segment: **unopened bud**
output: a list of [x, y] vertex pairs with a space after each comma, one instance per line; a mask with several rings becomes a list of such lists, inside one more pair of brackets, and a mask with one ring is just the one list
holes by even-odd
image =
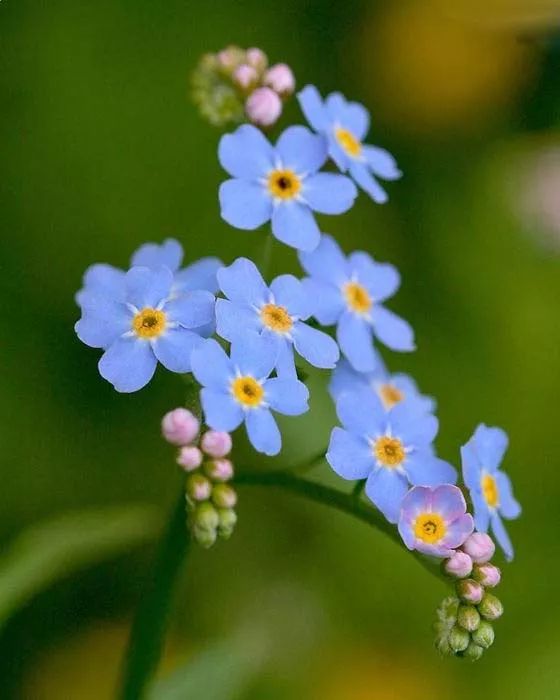
[[229, 509], [233, 508], [237, 502], [237, 495], [234, 489], [228, 484], [221, 483], [214, 486], [212, 490], [212, 499], [214, 503], [218, 508]]
[[475, 532], [469, 536], [462, 546], [463, 551], [467, 553], [475, 563], [480, 564], [488, 562], [494, 554], [495, 550], [495, 546], [493, 541], [487, 533]]
[[493, 594], [486, 592], [482, 600], [478, 606], [478, 609], [483, 618], [487, 620], [497, 620], [503, 613], [503, 606], [500, 600]]
[[455, 653], [464, 651], [468, 647], [470, 640], [470, 635], [468, 631], [459, 626], [454, 626], [451, 630], [449, 634], [448, 641], [450, 647]]
[[195, 525], [192, 529], [192, 536], [202, 547], [206, 548], [210, 548], [216, 541], [218, 533], [216, 529], [212, 529], [200, 528]]
[[495, 636], [494, 630], [490, 622], [482, 620], [477, 630], [473, 631], [472, 635], [472, 639], [476, 644], [485, 649], [489, 648], [493, 644]]
[[268, 59], [265, 53], [261, 49], [252, 47], [246, 50], [246, 60], [248, 64], [259, 71], [261, 71], [265, 69], [268, 63]]
[[176, 461], [185, 471], [192, 471], [198, 468], [202, 462], [203, 455], [197, 447], [191, 446], [186, 446], [181, 448]]
[[278, 94], [268, 87], [263, 87], [255, 90], [247, 99], [245, 106], [247, 115], [252, 123], [262, 126], [269, 126], [275, 123], [279, 117], [282, 111], [282, 103]]
[[205, 502], [196, 506], [192, 515], [193, 522], [196, 527], [202, 529], [215, 530], [219, 525], [219, 517], [218, 512], [214, 506], [209, 502]]
[[225, 49], [221, 50], [217, 55], [218, 62], [221, 68], [228, 72], [231, 71], [243, 61], [244, 53], [238, 46], [230, 46]]
[[467, 603], [476, 604], [480, 603], [484, 594], [484, 587], [478, 582], [472, 579], [464, 579], [457, 582], [456, 587], [457, 593], [462, 600]]
[[479, 660], [482, 656], [484, 652], [483, 648], [472, 641], [471, 641], [468, 646], [462, 654], [463, 658], [469, 659], [473, 662]]
[[464, 578], [470, 575], [473, 567], [472, 561], [469, 555], [464, 552], [457, 550], [451, 557], [444, 562], [444, 569], [447, 574], [453, 577], [460, 578]]
[[222, 509], [218, 510], [219, 520], [218, 530], [221, 537], [227, 539], [231, 536], [237, 522], [237, 516], [234, 510], [230, 509]]
[[270, 87], [280, 95], [289, 95], [295, 90], [295, 79], [292, 71], [289, 66], [283, 63], [279, 63], [271, 67], [266, 73], [264, 77], [264, 84]]
[[475, 565], [473, 573], [473, 577], [482, 584], [485, 588], [494, 588], [500, 583], [501, 577], [501, 572], [499, 568], [489, 563], [485, 563], [487, 564]]
[[162, 420], [162, 433], [165, 439], [172, 444], [180, 446], [187, 445], [194, 440], [199, 430], [199, 421], [191, 412], [184, 408], [178, 408], [166, 413]]
[[230, 480], [233, 476], [234, 471], [231, 461], [227, 459], [216, 459], [205, 463], [204, 468], [205, 473], [214, 481], [223, 482]]
[[186, 493], [189, 498], [194, 501], [201, 501], [208, 500], [212, 492], [212, 484], [206, 477], [199, 473], [195, 473], [188, 476], [186, 483]]
[[477, 629], [480, 623], [480, 615], [475, 607], [468, 605], [461, 605], [458, 610], [457, 619], [458, 625], [469, 632], [471, 632]]
[[232, 445], [232, 439], [230, 433], [219, 431], [209, 430], [202, 436], [201, 443], [201, 447], [204, 452], [210, 456], [216, 458], [225, 457], [231, 451]]
[[257, 83], [258, 79], [257, 71], [253, 67], [246, 64], [242, 64], [236, 68], [233, 74], [233, 81], [244, 90]]

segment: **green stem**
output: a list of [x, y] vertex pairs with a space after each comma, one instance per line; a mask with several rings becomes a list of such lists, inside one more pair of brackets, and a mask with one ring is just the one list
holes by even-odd
[[365, 478], [364, 480], [361, 480], [357, 481], [351, 492], [353, 498], [358, 499], [360, 498], [364, 490], [366, 482]]
[[189, 548], [189, 539], [186, 521], [184, 488], [182, 490], [158, 549], [152, 575], [132, 626], [128, 648], [124, 664], [122, 685], [119, 697], [122, 700], [139, 700], [145, 697], [149, 682], [157, 668], [161, 656], [172, 598], [173, 588]]
[[274, 241], [272, 234], [268, 233], [266, 235], [263, 247], [261, 262], [260, 271], [263, 277], [266, 279], [268, 275], [271, 260]]

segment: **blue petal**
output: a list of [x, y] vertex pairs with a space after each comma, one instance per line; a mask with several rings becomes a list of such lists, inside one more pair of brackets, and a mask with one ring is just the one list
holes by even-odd
[[330, 336], [301, 322], [297, 322], [293, 327], [292, 334], [296, 351], [312, 365], [319, 368], [328, 369], [334, 368], [340, 356], [338, 345]]
[[325, 214], [340, 214], [350, 209], [358, 193], [354, 183], [348, 178], [342, 175], [322, 172], [305, 179], [302, 195], [306, 201], [314, 211]]
[[436, 411], [437, 406], [433, 397], [421, 394], [414, 379], [408, 375], [401, 373], [396, 373], [390, 376], [390, 382], [403, 393], [405, 401], [410, 410], [418, 414], [425, 413], [432, 413]]
[[297, 372], [295, 362], [293, 344], [287, 338], [276, 335], [277, 340], [278, 338], [279, 350], [276, 365], [276, 372], [279, 377], [285, 379], [297, 379]]
[[204, 413], [206, 423], [215, 430], [225, 431], [229, 432], [235, 429], [242, 423], [244, 416], [242, 408], [232, 399], [231, 395], [225, 392], [207, 388], [203, 388], [200, 393], [201, 402]]
[[454, 521], [466, 512], [466, 504], [465, 499], [461, 491], [458, 487], [445, 484], [437, 487], [433, 492], [431, 498], [433, 511], [439, 514], [447, 521]]
[[365, 286], [374, 300], [379, 302], [391, 297], [398, 289], [400, 285], [400, 276], [398, 270], [391, 264], [378, 263], [373, 260], [370, 255], [364, 252], [354, 252], [349, 257], [348, 264], [351, 271], [350, 276], [359, 280], [359, 282]]
[[216, 303], [216, 331], [219, 336], [230, 341], [246, 333], [247, 331], [258, 332], [262, 325], [255, 310], [247, 305], [234, 303], [224, 299], [218, 299]]
[[331, 433], [330, 442], [326, 458], [333, 470], [342, 478], [350, 480], [367, 478], [374, 467], [374, 459], [367, 441], [348, 432], [336, 426]]
[[247, 332], [243, 337], [239, 337], [232, 343], [230, 355], [232, 363], [239, 372], [243, 375], [249, 375], [261, 380], [269, 376], [276, 363], [278, 352], [278, 346], [276, 340], [272, 338], [267, 334], [260, 335]]
[[504, 553], [507, 560], [510, 561], [514, 559], [514, 551], [512, 543], [508, 534], [498, 513], [493, 513], [491, 517], [491, 525], [493, 533]]
[[301, 91], [297, 95], [298, 100], [305, 117], [314, 130], [321, 132], [327, 129], [331, 121], [329, 115], [318, 91], [314, 86], [308, 85]]
[[168, 302], [163, 308], [170, 321], [179, 323], [186, 328], [193, 329], [212, 322], [214, 318], [215, 299], [214, 295], [210, 292], [202, 290], [188, 292]]
[[351, 393], [369, 388], [368, 377], [369, 375], [357, 372], [353, 369], [347, 360], [341, 359], [332, 374], [329, 386], [329, 391], [334, 401], [344, 393]]
[[494, 427], [488, 427], [481, 423], [477, 428], [474, 434], [474, 448], [482, 465], [486, 471], [493, 472], [498, 468], [508, 447], [508, 436], [502, 429]]
[[327, 138], [329, 146], [329, 155], [341, 172], [346, 173], [349, 169], [356, 159], [349, 154], [343, 149], [335, 135], [334, 129], [331, 129], [327, 134]]
[[426, 486], [438, 486], [444, 484], [454, 484], [457, 479], [456, 471], [452, 465], [437, 457], [427, 450], [418, 450], [407, 455], [404, 465], [405, 470], [410, 481], [413, 485]]
[[263, 409], [258, 409], [247, 412], [245, 421], [248, 437], [251, 443], [256, 450], [267, 455], [272, 456], [278, 454], [281, 448], [281, 435], [275, 420], [270, 411]]
[[346, 259], [341, 249], [336, 242], [333, 237], [323, 234], [319, 244], [313, 252], [303, 253], [299, 253], [299, 257], [300, 263], [306, 272], [311, 276], [330, 283], [341, 284], [348, 278], [348, 268]]
[[318, 226], [310, 209], [307, 205], [294, 200], [290, 200], [285, 202], [281, 202], [276, 205], [272, 213], [272, 232], [276, 238], [287, 245], [303, 251], [312, 251], [318, 246], [321, 236]]
[[262, 184], [239, 179], [230, 179], [221, 184], [219, 190], [219, 197], [222, 218], [231, 225], [237, 228], [248, 230], [254, 230], [270, 219], [272, 212], [272, 200]]
[[367, 388], [354, 393], [343, 393], [337, 401], [336, 406], [337, 415], [347, 430], [363, 435], [374, 436], [380, 433], [384, 433], [388, 422], [387, 415], [377, 395]]
[[131, 329], [131, 315], [124, 304], [113, 301], [103, 296], [99, 297], [89, 296], [84, 305], [82, 317], [75, 325], [75, 330], [80, 340], [88, 346], [98, 348], [107, 348], [120, 336]]
[[167, 239], [161, 244], [151, 243], [147, 243], [141, 246], [133, 255], [131, 259], [131, 267], [138, 266], [142, 266], [154, 268], [164, 265], [168, 267], [172, 272], [176, 272], [179, 268], [183, 257], [183, 250], [181, 245], [176, 239]]
[[390, 523], [398, 523], [402, 501], [408, 490], [408, 483], [406, 477], [398, 472], [385, 468], [379, 468], [368, 477], [365, 488], [366, 495], [383, 514]]
[[218, 285], [216, 273], [224, 264], [216, 257], [207, 257], [199, 260], [176, 273], [174, 281], [174, 289], [179, 293], [201, 289], [216, 293], [218, 290]]
[[481, 493], [477, 490], [470, 490], [470, 495], [474, 509], [474, 514], [475, 526], [478, 531], [486, 533], [488, 531], [490, 520], [490, 512], [487, 504]]
[[178, 328], [174, 329], [169, 329], [152, 343], [154, 354], [164, 367], [173, 372], [185, 373], [191, 371], [191, 357], [193, 350], [201, 346], [204, 341], [199, 335], [183, 328]]
[[385, 204], [388, 200], [388, 195], [377, 181], [371, 174], [364, 163], [354, 161], [350, 167], [350, 173], [359, 186], [378, 204]]
[[191, 357], [192, 371], [198, 382], [204, 386], [208, 386], [214, 389], [219, 389], [224, 390], [229, 387], [229, 383], [235, 375], [232, 363], [219, 343], [215, 339], [204, 340], [201, 346], [194, 350]]
[[480, 485], [481, 471], [481, 465], [477, 454], [474, 447], [474, 438], [471, 438], [466, 444], [461, 447], [462, 472], [464, 482], [470, 490], [478, 489]]
[[326, 100], [326, 106], [332, 119], [351, 132], [361, 142], [368, 132], [370, 119], [368, 111], [360, 104], [356, 102], [348, 102], [341, 93], [331, 93]]
[[410, 325], [406, 321], [384, 307], [378, 304], [374, 304], [371, 313], [371, 320], [374, 332], [377, 338], [384, 344], [391, 349], [395, 351], [407, 352], [415, 350], [414, 333]]
[[410, 489], [401, 503], [401, 515], [407, 520], [413, 522], [421, 513], [429, 511], [431, 507], [431, 500], [432, 490], [427, 487], [416, 486]]
[[221, 268], [218, 272], [218, 281], [221, 289], [225, 295], [233, 302], [240, 302], [258, 306], [269, 301], [269, 291], [256, 265], [250, 260], [246, 258], [237, 258], [230, 266]]
[[498, 471], [495, 476], [497, 483], [500, 504], [499, 507], [500, 514], [507, 519], [516, 519], [521, 513], [521, 506], [514, 497], [511, 482], [509, 478], [505, 473]]
[[377, 146], [363, 145], [363, 153], [370, 167], [374, 174], [386, 180], [398, 180], [402, 175], [394, 157], [386, 150]]
[[125, 281], [125, 273], [119, 269], [107, 264], [94, 264], [87, 269], [84, 275], [83, 282], [84, 288], [78, 292], [76, 300], [79, 305], [82, 305], [82, 301], [85, 295], [92, 294], [96, 296], [104, 295], [118, 301], [124, 300]]
[[407, 445], [419, 447], [427, 447], [433, 442], [438, 432], [439, 423], [437, 418], [431, 414], [421, 415], [420, 416], [411, 411], [406, 402], [402, 402], [394, 407], [390, 412], [389, 421], [395, 433], [404, 439]]
[[267, 173], [274, 165], [274, 149], [259, 129], [251, 125], [242, 125], [234, 133], [224, 135], [220, 141], [218, 153], [219, 160], [223, 168], [232, 176], [249, 179], [256, 179]]
[[294, 276], [289, 274], [284, 274], [275, 278], [270, 285], [270, 289], [274, 298], [274, 303], [285, 307], [291, 315], [296, 315], [299, 319], [306, 320], [311, 314], [310, 304], [301, 281]]
[[345, 306], [340, 288], [331, 283], [322, 281], [315, 278], [305, 278], [302, 282], [305, 293], [310, 305], [312, 315], [315, 316], [321, 325], [332, 325], [336, 323], [344, 312]]
[[371, 329], [367, 322], [353, 313], [345, 312], [341, 317], [337, 329], [337, 339], [341, 349], [353, 367], [357, 370], [363, 372], [373, 371], [377, 365], [377, 356], [373, 347]]
[[131, 337], [124, 337], [117, 340], [105, 351], [98, 364], [99, 371], [102, 377], [111, 382], [117, 391], [127, 393], [136, 391], [144, 387], [152, 378], [156, 368], [157, 361], [149, 342]]
[[273, 378], [266, 381], [264, 385], [265, 393], [265, 399], [273, 410], [282, 414], [294, 416], [304, 414], [309, 408], [308, 403], [309, 395], [309, 391], [304, 383], [296, 379]]
[[289, 168], [300, 174], [314, 173], [322, 167], [328, 157], [327, 142], [323, 136], [314, 134], [304, 126], [293, 126], [286, 129], [279, 138], [276, 146], [276, 150], [281, 160], [282, 167]]
[[140, 267], [133, 267], [126, 274], [125, 285], [126, 283], [126, 300], [139, 309], [150, 307], [156, 307], [169, 296], [173, 280], [173, 274], [166, 266], [161, 266], [156, 268]]

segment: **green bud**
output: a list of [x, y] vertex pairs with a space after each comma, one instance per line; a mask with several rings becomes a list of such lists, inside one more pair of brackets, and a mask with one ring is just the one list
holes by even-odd
[[216, 542], [217, 536], [217, 530], [213, 529], [201, 528], [195, 525], [194, 526], [191, 531], [193, 537], [198, 544], [205, 548], [209, 548]]
[[225, 483], [220, 483], [213, 486], [212, 491], [212, 500], [217, 507], [220, 508], [231, 509], [236, 505], [237, 499], [237, 494], [233, 487]]
[[475, 607], [468, 605], [460, 605], [457, 614], [457, 621], [459, 625], [467, 631], [471, 632], [477, 629], [480, 623], [480, 617], [479, 613]]
[[196, 506], [192, 517], [193, 523], [197, 528], [205, 530], [215, 530], [219, 525], [220, 520], [219, 517], [218, 512], [214, 506], [209, 502], [204, 502]]
[[493, 594], [486, 592], [482, 600], [478, 606], [478, 609], [483, 618], [487, 620], [497, 620], [503, 613], [503, 606], [500, 600]]
[[451, 630], [449, 634], [448, 640], [449, 646], [455, 653], [460, 652], [466, 650], [469, 644], [470, 640], [470, 636], [468, 632], [464, 629], [456, 625]]
[[227, 539], [231, 536], [237, 522], [237, 515], [233, 509], [219, 509], [218, 514], [219, 519], [218, 532], [222, 538]]
[[465, 658], [470, 660], [474, 662], [475, 661], [479, 660], [482, 656], [484, 652], [484, 648], [475, 643], [471, 641], [468, 646], [465, 650], [462, 655]]
[[192, 501], [197, 502], [204, 501], [209, 499], [212, 491], [212, 484], [205, 476], [197, 472], [196, 473], [192, 473], [187, 477], [186, 484], [186, 493], [188, 498]]
[[492, 626], [489, 622], [482, 620], [477, 630], [473, 631], [472, 636], [473, 642], [479, 646], [485, 649], [489, 648], [493, 644], [495, 636], [494, 630]]

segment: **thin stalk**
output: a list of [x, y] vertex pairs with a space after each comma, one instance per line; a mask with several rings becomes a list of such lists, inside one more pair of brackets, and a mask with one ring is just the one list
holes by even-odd
[[263, 246], [262, 256], [261, 260], [260, 271], [262, 275], [265, 279], [267, 278], [271, 261], [274, 241], [272, 234], [268, 233], [265, 238]]

